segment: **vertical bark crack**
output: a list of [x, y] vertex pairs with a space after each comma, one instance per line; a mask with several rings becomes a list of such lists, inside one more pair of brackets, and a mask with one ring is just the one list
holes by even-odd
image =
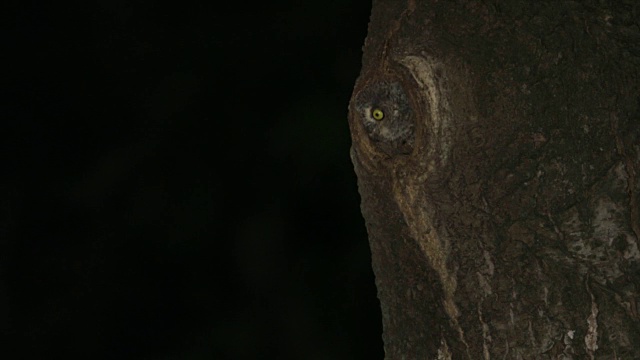
[[640, 207], [638, 201], [638, 196], [636, 188], [636, 175], [633, 156], [631, 154], [627, 154], [623, 140], [620, 136], [618, 129], [618, 119], [616, 115], [612, 113], [611, 118], [611, 124], [612, 132], [615, 138], [617, 153], [622, 157], [626, 174], [627, 174], [627, 191], [629, 195], [630, 223], [632, 230], [635, 233], [636, 243], [640, 249]]

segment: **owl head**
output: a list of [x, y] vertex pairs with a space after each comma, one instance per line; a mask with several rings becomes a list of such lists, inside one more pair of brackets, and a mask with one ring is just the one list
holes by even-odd
[[414, 115], [402, 85], [396, 80], [384, 80], [369, 84], [356, 95], [355, 100], [356, 111], [370, 139], [380, 150], [391, 155], [396, 154], [409, 154], [413, 149], [415, 138], [415, 122]]

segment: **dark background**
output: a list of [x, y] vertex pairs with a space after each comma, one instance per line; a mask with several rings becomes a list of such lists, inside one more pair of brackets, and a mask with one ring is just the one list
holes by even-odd
[[349, 157], [347, 105], [359, 68], [370, 8], [370, 1], [265, 2], [265, 6], [246, 2], [231, 6], [211, 1], [196, 4], [106, 0], [66, 4], [28, 1], [9, 9], [3, 32], [3, 60], [10, 60], [3, 70], [2, 159], [0, 214], [0, 322], [4, 352], [19, 350], [18, 358], [165, 359], [382, 359], [381, 323], [364, 222], [360, 214], [356, 180]]

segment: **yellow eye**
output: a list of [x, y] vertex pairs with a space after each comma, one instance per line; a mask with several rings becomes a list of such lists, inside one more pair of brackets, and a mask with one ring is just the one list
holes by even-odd
[[371, 114], [374, 119], [377, 120], [382, 120], [384, 117], [384, 112], [380, 109], [374, 109]]

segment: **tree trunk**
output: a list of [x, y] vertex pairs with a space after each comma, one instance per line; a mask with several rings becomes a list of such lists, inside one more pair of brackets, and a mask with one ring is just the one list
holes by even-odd
[[351, 98], [349, 120], [353, 143], [351, 156], [357, 175], [383, 317], [386, 359], [640, 359], [640, 110], [639, 106], [640, 4], [636, 1], [455, 1], [387, 1], [374, 1], [363, 58], [363, 68]]

